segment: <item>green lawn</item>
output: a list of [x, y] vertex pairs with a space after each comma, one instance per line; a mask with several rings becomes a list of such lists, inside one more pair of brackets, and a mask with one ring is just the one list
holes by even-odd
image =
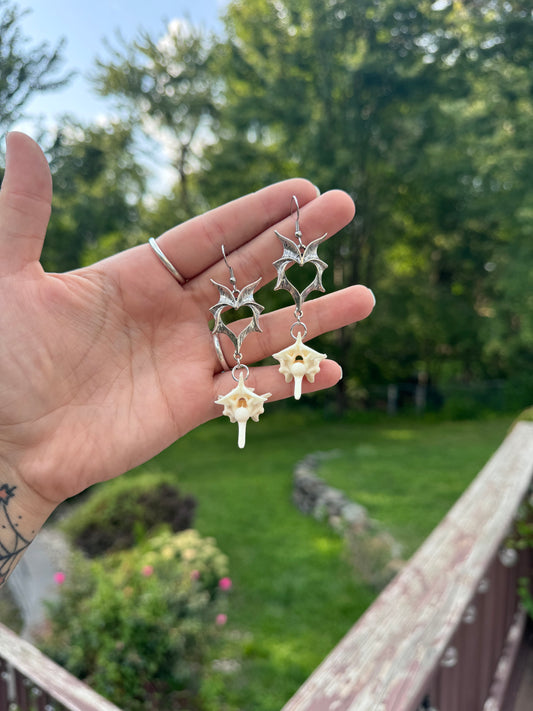
[[436, 526], [503, 439], [510, 424], [509, 419], [500, 418], [486, 421], [448, 422], [436, 424], [401, 422], [367, 429], [363, 439], [343, 448], [339, 456], [325, 462], [317, 473], [329, 483], [343, 490], [349, 497], [366, 507], [372, 517], [384, 523], [392, 534], [404, 545], [406, 555], [410, 555]]
[[290, 502], [292, 471], [296, 462], [310, 452], [335, 450], [337, 455], [324, 463], [319, 474], [363, 505], [412, 552], [439, 521], [502, 440], [513, 418], [507, 417], [472, 422], [430, 423], [420, 420], [379, 418], [376, 422], [325, 421], [317, 412], [270, 411], [259, 424], [250, 423], [246, 449], [236, 449], [236, 427], [222, 419], [205, 425], [173, 445], [147, 466], [173, 472], [182, 492], [196, 495], [199, 502], [196, 526], [202, 534], [215, 536], [220, 548], [229, 556], [233, 587], [223, 648], [215, 650], [216, 657], [232, 661], [238, 672], [211, 672], [207, 689], [213, 711], [277, 711], [372, 601], [375, 593], [359, 582], [344, 559], [342, 542], [327, 527], [298, 513]]

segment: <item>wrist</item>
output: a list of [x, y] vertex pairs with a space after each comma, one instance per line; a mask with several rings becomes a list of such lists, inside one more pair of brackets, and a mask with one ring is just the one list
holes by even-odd
[[42, 498], [17, 477], [11, 477], [2, 472], [0, 478], [0, 587], [4, 584], [24, 553], [54, 509], [54, 505]]

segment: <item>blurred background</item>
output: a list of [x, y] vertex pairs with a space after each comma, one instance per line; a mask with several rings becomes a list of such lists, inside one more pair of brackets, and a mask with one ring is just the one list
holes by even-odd
[[[13, 128], [29, 132], [45, 150], [54, 178], [53, 211], [42, 259], [45, 269], [65, 272], [138, 243], [212, 207], [286, 177], [305, 176], [321, 188], [347, 190], [358, 207], [353, 223], [321, 247], [327, 291], [362, 282], [373, 289], [378, 303], [370, 319], [320, 338], [312, 346], [341, 362], [345, 376], [337, 388], [294, 403], [274, 405], [250, 431], [247, 449], [237, 451], [235, 430], [220, 418], [190, 433], [143, 467], [64, 505], [46, 530], [75, 552], [50, 563], [49, 578], [58, 598], [48, 617], [45, 652], [125, 710], [272, 711], [281, 707], [372, 601], [385, 582], [439, 522], [505, 436], [516, 414], [533, 400], [533, 12], [523, 0], [179, 0], [132, 1], [0, 0], [0, 137]], [[340, 531], [297, 511], [291, 500], [291, 475], [312, 453], [313, 473], [360, 505], [381, 528], [362, 537], [356, 525]], [[268, 309], [287, 304], [286, 295], [266, 287], [257, 298]], [[318, 236], [302, 218], [304, 242]], [[11, 606], [0, 617], [11, 626], [15, 617]], [[41, 562], [51, 547], [45, 540], [39, 554]], [[0, 179], [5, 143], [0, 141]]]
[[[115, 252], [209, 208], [274, 181], [296, 175], [306, 176], [324, 190], [338, 187], [353, 195], [358, 215], [344, 232], [325, 246], [327, 290], [358, 282], [369, 285], [377, 295], [378, 307], [367, 323], [324, 337], [320, 346], [340, 361], [347, 375], [336, 395], [335, 408], [416, 409], [446, 409], [451, 416], [468, 415], [482, 408], [514, 410], [528, 404], [533, 390], [533, 243], [532, 158], [533, 154], [532, 13], [520, 0], [474, 2], [378, 0], [250, 0], [147, 3], [98, 0], [84, 6], [58, 0], [28, 4], [0, 0], [0, 132], [16, 128], [30, 132], [46, 150], [54, 174], [55, 204], [43, 258], [46, 269], [65, 271]], [[263, 294], [263, 302], [272, 307], [281, 295]]]

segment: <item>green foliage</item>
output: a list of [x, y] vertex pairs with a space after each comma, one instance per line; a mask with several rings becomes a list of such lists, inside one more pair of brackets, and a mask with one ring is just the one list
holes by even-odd
[[211, 538], [201, 538], [193, 529], [177, 534], [162, 532], [134, 549], [91, 562], [79, 558], [69, 571], [58, 601], [49, 606], [49, 630], [40, 645], [44, 652], [120, 707], [132, 711], [166, 711], [197, 708], [195, 698], [202, 675], [202, 664], [208, 647], [215, 638], [225, 593], [218, 582], [227, 574], [227, 561]]
[[475, 4], [384, 1], [318, 3], [314, 0], [298, 0], [230, 2], [226, 16], [227, 39], [217, 48], [225, 102], [220, 112], [221, 139], [205, 152], [210, 168], [200, 180], [213, 201], [235, 195], [260, 183], [298, 173], [308, 176], [322, 188], [343, 187], [357, 200], [358, 216], [344, 234], [328, 243], [326, 282], [329, 288], [361, 281], [372, 286], [379, 300], [374, 316], [362, 328], [329, 340], [324, 347], [345, 366], [358, 361], [358, 377], [347, 389], [356, 389], [360, 382], [398, 381], [422, 369], [435, 379], [505, 377], [531, 367], [531, 267], [528, 211], [530, 182], [524, 170], [532, 155], [531, 74], [523, 39], [531, 29], [531, 16], [512, 3], [492, 2], [490, 11]]
[[54, 90], [64, 85], [69, 80], [70, 75], [58, 76], [63, 61], [62, 54], [65, 42], [61, 41], [53, 48], [47, 42], [31, 47], [28, 38], [21, 33], [21, 20], [26, 13], [10, 0], [0, 0], [0, 136], [18, 120], [24, 116], [24, 110], [29, 101], [36, 93]]
[[371, 603], [376, 593], [356, 576], [344, 557], [342, 538], [323, 524], [300, 514], [291, 503], [291, 478], [295, 463], [312, 452], [338, 450], [338, 456], [328, 459], [318, 474], [332, 484], [360, 503], [411, 553], [433, 529], [504, 438], [512, 417], [458, 423], [432, 422], [419, 418], [390, 418], [374, 414], [358, 414], [348, 418], [325, 418], [323, 413], [309, 410], [302, 399], [298, 411], [281, 410], [274, 404], [269, 409], [269, 416], [250, 428], [248, 447], [238, 450], [228, 422], [214, 421], [194, 430], [156, 458], [157, 466], [164, 471], [175, 471], [181, 488], [194, 494], [201, 501], [195, 525], [202, 535], [213, 535], [230, 560], [234, 588], [228, 603], [229, 634], [210, 656], [218, 663], [211, 667], [201, 693], [210, 700], [209, 711], [260, 710], [280, 709]]
[[171, 164], [176, 169], [179, 180], [176, 185], [176, 192], [179, 196], [180, 209], [178, 219], [187, 219], [199, 211], [198, 198], [190, 176], [199, 166], [202, 145], [212, 138], [211, 129], [217, 113], [216, 97], [217, 89], [213, 82], [211, 70], [211, 46], [202, 33], [181, 20], [170, 23], [164, 36], [157, 41], [144, 33], [130, 46], [119, 39], [119, 48], [109, 48], [111, 56], [109, 61], [98, 61], [95, 83], [100, 94], [116, 96], [120, 106], [128, 112], [133, 123], [143, 126], [148, 134], [158, 134], [160, 139], [165, 141], [172, 154]]
[[347, 527], [344, 534], [349, 564], [353, 566], [357, 576], [376, 591], [380, 592], [401, 569], [403, 563], [399, 557], [400, 547], [387, 532], [375, 525], [363, 531], [357, 526]]
[[518, 582], [518, 592], [521, 602], [529, 617], [533, 620], [533, 594], [531, 580], [530, 578], [521, 577]]
[[42, 264], [48, 271], [67, 271], [108, 256], [135, 243], [139, 229], [139, 204], [144, 188], [144, 173], [132, 153], [132, 130], [125, 124], [111, 124], [105, 127], [85, 127], [67, 122], [58, 132], [48, 152], [54, 181], [53, 210], [42, 255]]
[[[57, 183], [75, 188], [57, 199], [45, 261], [48, 268], [63, 269], [91, 261], [136, 242], [142, 233], [156, 234], [208, 208], [275, 181], [298, 174], [307, 176], [324, 190], [341, 187], [358, 203], [356, 220], [323, 248], [330, 267], [324, 275], [327, 290], [358, 282], [368, 283], [377, 295], [378, 305], [371, 319], [359, 328], [325, 336], [317, 347], [340, 361], [348, 377], [339, 387], [338, 404], [347, 406], [367, 384], [406, 381], [422, 370], [435, 384], [493, 379], [521, 379], [530, 370], [533, 339], [531, 192], [530, 168], [533, 145], [533, 111], [530, 37], [532, 18], [519, 3], [496, 0], [490, 4], [392, 0], [324, 3], [316, 0], [234, 0], [227, 5], [224, 35], [212, 38], [185, 23], [171, 22], [159, 38], [142, 34], [130, 45], [120, 39], [98, 63], [94, 78], [98, 92], [113, 97], [130, 124], [123, 142], [116, 126], [107, 140], [99, 134], [63, 144], [75, 167], [57, 166]], [[134, 147], [147, 151], [146, 134], [170, 152], [177, 179], [171, 194], [140, 205], [142, 189], [126, 156]], [[99, 171], [86, 139], [101, 147], [107, 167]], [[269, 309], [282, 303], [283, 295], [267, 293], [263, 300]], [[315, 236], [303, 217], [304, 238]], [[92, 215], [86, 204], [99, 206]]]
[[[533, 548], [533, 495], [531, 495], [522, 505], [515, 519], [514, 530], [506, 542], [506, 547], [518, 550], [525, 550]], [[523, 605], [530, 618], [533, 620], [533, 585], [532, 576], [520, 578], [518, 582], [518, 594]], [[533, 408], [529, 408], [518, 420], [533, 421]]]
[[6, 585], [0, 589], [0, 622], [7, 626], [19, 635], [22, 631], [24, 624], [20, 608], [17, 604], [9, 587]]
[[530, 407], [523, 411], [517, 419], [517, 421], [522, 421], [533, 422], [533, 407]]
[[515, 527], [516, 527], [515, 536], [515, 547], [518, 549], [533, 548], [533, 497], [532, 499], [523, 504], [521, 511], [517, 515]]
[[[366, 384], [405, 381], [422, 370], [435, 384], [493, 379], [516, 380], [514, 406], [524, 406], [519, 393], [532, 366], [533, 338], [531, 153], [533, 149], [532, 53], [528, 41], [533, 21], [520, 2], [463, 3], [396, 0], [322, 3], [315, 0], [234, 0], [227, 5], [224, 35], [214, 38], [185, 23], [171, 22], [161, 38], [142, 34], [130, 45], [120, 39], [99, 62], [94, 78], [98, 92], [115, 98], [128, 123], [122, 127], [65, 129], [51, 150], [57, 194], [43, 262], [51, 270], [69, 269], [99, 259], [215, 205], [285, 177], [304, 174], [325, 190], [339, 187], [350, 193], [358, 205], [354, 222], [324, 248], [327, 290], [358, 282], [368, 283], [377, 295], [378, 305], [371, 319], [359, 328], [325, 336], [317, 347], [340, 361], [349, 377], [339, 385], [339, 405], [354, 404]], [[142, 203], [144, 178], [131, 156], [133, 150], [148, 150], [146, 134], [170, 152], [177, 179], [171, 194]], [[282, 303], [283, 295], [267, 293], [263, 301], [269, 309]], [[315, 236], [303, 217], [304, 238]], [[1, 34], [0, 46], [9, 45], [10, 32]]]
[[177, 487], [170, 482], [169, 477], [148, 475], [132, 479], [126, 477], [107, 482], [96, 489], [87, 502], [77, 506], [71, 516], [61, 525], [77, 547], [92, 557], [131, 547], [159, 527], [166, 525], [175, 532], [191, 528], [196, 507], [196, 500], [191, 496], [182, 496]]

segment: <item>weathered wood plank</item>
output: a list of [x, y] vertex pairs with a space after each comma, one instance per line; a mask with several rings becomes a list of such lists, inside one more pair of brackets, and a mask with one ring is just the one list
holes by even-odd
[[19, 637], [9, 629], [0, 624], [0, 656], [33, 684], [44, 691], [70, 711], [121, 711], [117, 707], [99, 695], [44, 655], [32, 645]]
[[461, 621], [464, 612], [499, 548], [529, 487], [533, 472], [533, 423], [517, 424], [475, 480], [403, 570], [281, 711], [411, 711], [417, 703]]

